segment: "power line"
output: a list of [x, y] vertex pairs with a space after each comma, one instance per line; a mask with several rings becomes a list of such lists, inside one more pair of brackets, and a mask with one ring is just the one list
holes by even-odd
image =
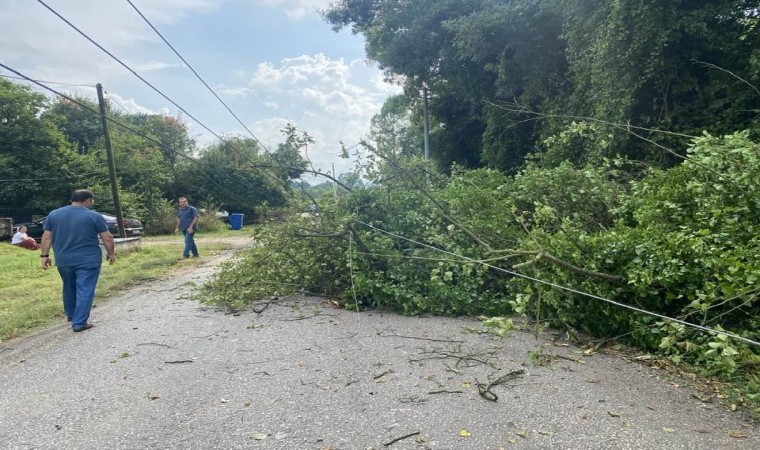
[[[256, 167], [263, 169], [252, 160], [224, 138], [212, 130], [169, 97], [141, 76], [129, 66], [103, 47], [73, 24], [48, 5], [42, 0], [37, 0], [38, 2], [90, 42], [112, 58], [136, 77], [189, 117], [235, 152], [242, 158], [253, 164]], [[270, 173], [266, 170], [262, 170], [263, 173], [282, 185], [286, 190], [288, 186], [286, 181], [279, 178], [277, 175]]]
[[463, 261], [480, 264], [498, 271], [563, 290], [605, 302], [643, 314], [659, 318], [669, 322], [673, 322], [713, 334], [723, 335], [752, 345], [760, 347], [760, 342], [749, 339], [730, 332], [722, 331], [659, 314], [609, 299], [590, 293], [582, 291], [572, 288], [499, 267], [493, 265], [480, 260], [471, 258], [441, 249], [376, 227], [370, 224], [357, 220], [357, 223], [384, 234], [431, 249], [435, 251], [453, 256]]
[[125, 113], [130, 114], [130, 112], [118, 101], [111, 95], [109, 94], [111, 93], [105, 90], [104, 89], [104, 94], [112, 101], [124, 111]]
[[[110, 117], [106, 117], [107, 120], [114, 124], [163, 148], [198, 165], [207, 169], [206, 173], [211, 181], [224, 191], [225, 187], [220, 184], [217, 179], [218, 171], [208, 164], [194, 159], [165, 145], [161, 142], [141, 132]], [[77, 100], [30, 78], [0, 62], [0, 66], [16, 74], [26, 81], [30, 81], [47, 90], [78, 105], [83, 108], [99, 115], [100, 112]], [[239, 180], [248, 184], [252, 190], [262, 192], [261, 188], [252, 184], [246, 179], [234, 172], [230, 173], [238, 176]], [[212, 173], [208, 172], [211, 169]]]
[[[90, 37], [48, 5], [42, 0], [36, 0], [42, 5], [76, 31], [82, 36], [121, 65], [136, 77], [189, 117], [214, 136], [234, 150], [239, 153], [237, 148], [207, 126], [202, 122], [149, 82], [129, 66]], [[244, 157], [246, 155], [240, 154], [240, 156]]]
[[80, 173], [75, 176], [50, 177], [38, 178], [21, 178], [9, 179], [11, 178], [0, 179], [0, 182], [25, 181], [31, 181], [54, 180], [72, 180], [78, 177], [88, 177], [93, 175], [97, 175], [101, 172], [91, 172], [89, 173]]
[[[6, 179], [0, 179], [0, 182], [18, 182], [33, 181], [56, 180], [73, 180], [75, 176], [65, 175], [60, 177], [52, 177], [30, 178]], [[76, 174], [77, 176], [82, 177], [90, 176], [99, 174], [99, 172], [91, 172], [93, 173], [81, 174]]]
[[157, 29], [133, 3], [131, 0], [126, 0], [148, 25], [163, 41], [175, 54], [193, 73], [198, 79], [228, 111], [237, 121], [252, 137], [264, 150], [268, 155], [269, 151], [267, 148], [253, 133], [232, 110], [206, 82], [193, 67]]
[[68, 86], [77, 87], [86, 87], [95, 88], [95, 85], [89, 84], [79, 84], [59, 82], [39, 80], [27, 80], [26, 78], [9, 75], [4, 74], [0, 74], [0, 77], [12, 79], [24, 80], [28, 81], [32, 81], [49, 84]]

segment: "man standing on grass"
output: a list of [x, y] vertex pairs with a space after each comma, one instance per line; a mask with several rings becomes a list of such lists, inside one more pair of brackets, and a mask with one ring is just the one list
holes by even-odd
[[55, 253], [55, 262], [63, 284], [62, 295], [65, 312], [74, 332], [79, 332], [90, 329], [93, 325], [88, 323], [96, 286], [100, 274], [103, 256], [98, 241], [99, 235], [106, 250], [106, 256], [110, 264], [115, 263], [114, 240], [102, 215], [90, 210], [94, 202], [94, 194], [89, 190], [74, 190], [70, 197], [71, 204], [53, 211], [45, 219], [40, 247], [42, 268], [47, 269], [51, 264], [49, 253], [51, 245]]
[[179, 197], [178, 201], [179, 207], [177, 222], [175, 229], [175, 234], [181, 230], [184, 236], [184, 248], [182, 258], [185, 259], [190, 257], [191, 252], [193, 257], [199, 257], [198, 250], [194, 241], [194, 235], [199, 218], [199, 213], [195, 207], [188, 205], [188, 200], [184, 197]]

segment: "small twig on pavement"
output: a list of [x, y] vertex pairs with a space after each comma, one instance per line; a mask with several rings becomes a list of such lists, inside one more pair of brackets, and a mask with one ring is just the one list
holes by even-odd
[[398, 400], [402, 403], [423, 403], [427, 401], [429, 399], [423, 398], [422, 398], [418, 395], [411, 395], [413, 396], [403, 397], [399, 397]]
[[209, 335], [205, 336], [193, 336], [192, 338], [200, 339], [207, 338], [211, 337], [219, 333], [225, 331], [222, 329], [219, 330]]
[[193, 360], [178, 360], [174, 361], [164, 361], [164, 363], [169, 364], [174, 364], [189, 363], [193, 363]]
[[377, 380], [389, 374], [393, 373], [395, 372], [391, 369], [389, 369], [384, 372], [374, 376], [373, 379]]
[[458, 369], [462, 364], [466, 363], [466, 367], [472, 367], [478, 364], [493, 366], [487, 359], [478, 359], [484, 352], [466, 355], [439, 351], [432, 351], [430, 352], [425, 352], [422, 354], [430, 354], [431, 356], [415, 359], [410, 359], [410, 362], [418, 362], [427, 360], [444, 359], [453, 358], [458, 360], [455, 365]]
[[393, 335], [384, 335], [380, 334], [380, 337], [398, 337], [408, 339], [422, 340], [429, 341], [437, 342], [458, 343], [463, 343], [466, 341], [459, 340], [437, 339], [420, 337], [400, 335], [394, 332]]
[[429, 391], [428, 394], [459, 394], [463, 393], [463, 391], [455, 390], [457, 391], [442, 390], [438, 390], [436, 391]]
[[387, 447], [397, 442], [410, 437], [415, 436], [420, 434], [420, 432], [418, 431], [397, 438], [392, 440], [387, 443], [384, 443], [383, 446]]
[[554, 357], [567, 360], [570, 361], [580, 364], [586, 364], [586, 362], [580, 359], [578, 359], [561, 355], [556, 354], [552, 354], [552, 357]]
[[317, 317], [319, 317], [323, 314], [314, 314], [310, 316], [301, 316], [296, 318], [290, 319], [279, 319], [282, 321], [287, 322], [304, 320], [311, 319]]
[[171, 346], [166, 344], [150, 342], [145, 342], [147, 343], [138, 343], [137, 346], [149, 345], [162, 346], [160, 347], [170, 348], [174, 348]]
[[494, 381], [487, 384], [480, 383], [476, 381], [479, 393], [480, 396], [486, 400], [495, 402], [498, 400], [498, 396], [491, 391], [492, 387], [499, 385], [511, 380], [515, 379], [524, 374], [524, 369], [519, 369], [510, 372], [498, 378]]

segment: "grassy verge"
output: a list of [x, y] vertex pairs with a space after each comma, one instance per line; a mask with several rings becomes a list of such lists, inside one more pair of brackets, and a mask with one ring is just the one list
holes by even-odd
[[[39, 253], [3, 243], [0, 246], [0, 342], [26, 335], [63, 319], [61, 296], [61, 282], [56, 269], [41, 270]], [[101, 302], [108, 297], [121, 292], [129, 287], [158, 278], [177, 268], [199, 263], [194, 259], [180, 261], [183, 239], [172, 235], [142, 238], [141, 250], [125, 254], [117, 254], [117, 262], [112, 266], [104, 264], [97, 288], [95, 303]], [[223, 239], [230, 234], [227, 229], [216, 233], [199, 235], [197, 243], [202, 256], [212, 255], [232, 246]]]

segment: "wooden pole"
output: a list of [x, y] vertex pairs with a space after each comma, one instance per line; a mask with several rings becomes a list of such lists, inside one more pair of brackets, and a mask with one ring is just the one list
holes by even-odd
[[428, 98], [428, 90], [426, 85], [423, 85], [423, 116], [424, 120], [423, 124], [424, 140], [424, 158], [426, 161], [430, 159], [429, 128]]
[[112, 151], [110, 137], [107, 124], [105, 103], [103, 96], [102, 86], [99, 82], [96, 86], [100, 112], [104, 136], [112, 193], [114, 204], [116, 217], [119, 230], [119, 237], [126, 238], [126, 234], [118, 191], [117, 180], [116, 181], [115, 166]]

